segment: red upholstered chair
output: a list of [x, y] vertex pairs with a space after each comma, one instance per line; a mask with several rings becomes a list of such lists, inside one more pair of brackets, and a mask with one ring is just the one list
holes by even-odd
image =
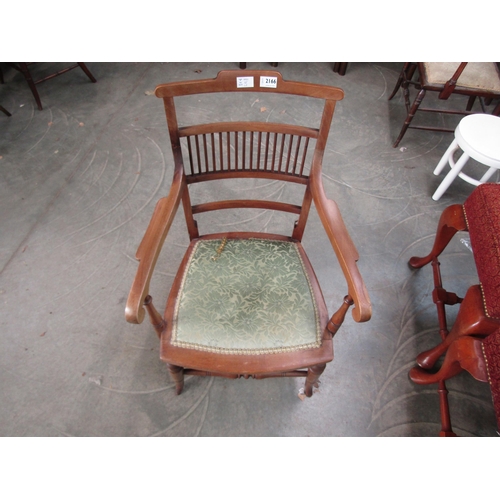
[[[410, 379], [417, 384], [428, 384], [439, 383], [441, 394], [442, 435], [452, 435], [444, 381], [465, 369], [474, 374], [481, 380], [485, 378], [483, 371], [475, 365], [471, 349], [480, 352], [472, 338], [483, 339], [500, 329], [500, 185], [486, 183], [477, 187], [463, 205], [453, 205], [446, 208], [441, 215], [432, 252], [425, 257], [412, 257], [409, 262], [411, 267], [418, 269], [429, 263], [433, 265], [434, 281], [433, 300], [437, 308], [441, 338], [441, 342], [435, 347], [420, 354], [417, 358], [417, 367], [411, 368]], [[467, 291], [463, 299], [443, 288], [439, 267], [438, 258], [457, 231], [469, 231], [470, 239], [479, 280], [479, 284], [471, 286]], [[450, 331], [447, 326], [445, 306], [460, 304], [459, 312]], [[446, 354], [444, 361], [437, 373], [432, 371], [439, 359]]]

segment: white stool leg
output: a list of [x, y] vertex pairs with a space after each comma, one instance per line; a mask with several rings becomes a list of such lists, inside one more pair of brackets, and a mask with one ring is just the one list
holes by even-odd
[[495, 172], [498, 172], [498, 169], [494, 167], [490, 167], [489, 169], [483, 176], [480, 180], [479, 182], [482, 183], [484, 183], [488, 181], [492, 176]]
[[443, 169], [449, 161], [449, 159], [453, 157], [453, 153], [459, 148], [457, 139], [454, 139], [442, 157], [440, 161], [436, 167], [434, 171], [434, 175], [439, 175]]
[[464, 166], [470, 158], [465, 152], [459, 159], [454, 165], [452, 160], [449, 162], [453, 165], [450, 171], [445, 177], [433, 195], [432, 199], [437, 202], [458, 175]]

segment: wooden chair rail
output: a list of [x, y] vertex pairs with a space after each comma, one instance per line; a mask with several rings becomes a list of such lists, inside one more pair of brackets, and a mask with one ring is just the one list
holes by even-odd
[[[222, 92], [259, 92], [284, 93], [294, 95], [318, 98], [321, 99], [338, 101], [343, 99], [344, 93], [342, 89], [325, 85], [299, 82], [294, 82], [283, 80], [282, 75], [276, 71], [254, 71], [246, 70], [238, 71], [236, 75], [234, 71], [228, 70], [219, 72], [215, 79], [195, 80], [183, 82], [178, 82], [162, 84], [156, 87], [155, 92], [155, 96], [163, 98], [170, 98], [178, 96]], [[253, 87], [237, 87], [236, 77], [253, 77]], [[274, 88], [268, 88], [260, 86], [260, 77], [276, 78], [277, 86]]]
[[290, 204], [280, 202], [276, 202], [264, 200], [256, 200], [252, 199], [250, 200], [225, 200], [195, 205], [192, 206], [192, 213], [195, 214], [224, 209], [251, 208], [281, 211], [294, 214], [300, 214], [302, 206]]
[[265, 122], [241, 121], [243, 122], [220, 122], [187, 126], [179, 128], [179, 137], [186, 137], [192, 135], [199, 135], [215, 133], [234, 132], [266, 132], [271, 133], [276, 132], [312, 138], [317, 138], [319, 130], [316, 128], [297, 126], [296, 125]]
[[273, 179], [279, 181], [290, 182], [300, 184], [307, 185], [309, 181], [309, 177], [304, 175], [297, 175], [290, 173], [275, 172], [270, 170], [251, 170], [247, 167], [246, 169], [217, 171], [198, 174], [190, 174], [186, 175], [186, 182], [188, 185], [201, 182], [225, 179], [253, 178], [268, 179]]

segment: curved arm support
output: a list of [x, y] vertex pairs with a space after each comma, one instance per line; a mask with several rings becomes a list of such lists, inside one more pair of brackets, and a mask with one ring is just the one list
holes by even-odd
[[136, 253], [136, 258], [140, 262], [128, 298], [125, 311], [126, 320], [131, 323], [141, 323], [145, 315], [144, 303], [145, 299], [149, 293], [149, 284], [159, 255], [163, 244], [172, 223], [182, 197], [185, 186], [184, 179], [180, 173], [176, 173], [169, 194], [166, 198], [162, 198], [158, 201], [151, 219], [145, 234]]
[[409, 261], [409, 265], [413, 268], [417, 269], [423, 267], [441, 254], [453, 237], [458, 231], [463, 231], [467, 230], [467, 223], [462, 205], [456, 204], [448, 206], [444, 209], [440, 217], [432, 250], [427, 256], [423, 257], [414, 256]]
[[313, 200], [320, 218], [341, 266], [343, 272], [348, 286], [348, 293], [354, 302], [354, 307], [352, 311], [352, 316], [356, 322], [363, 322], [368, 321], [371, 317], [371, 304], [367, 290], [356, 263], [359, 258], [359, 255], [353, 243], [342, 218], [337, 205], [334, 201], [327, 198], [325, 194], [321, 179], [318, 175], [310, 176]]

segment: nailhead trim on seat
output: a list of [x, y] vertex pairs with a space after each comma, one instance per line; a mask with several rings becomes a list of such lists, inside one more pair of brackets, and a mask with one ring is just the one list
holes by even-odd
[[467, 199], [463, 206], [465, 216], [468, 229], [481, 288], [486, 316], [500, 320], [500, 184], [486, 183], [477, 187]]
[[483, 341], [481, 345], [487, 369], [488, 379], [490, 385], [494, 407], [497, 418], [497, 425], [500, 430], [500, 328], [497, 331], [491, 334]]

